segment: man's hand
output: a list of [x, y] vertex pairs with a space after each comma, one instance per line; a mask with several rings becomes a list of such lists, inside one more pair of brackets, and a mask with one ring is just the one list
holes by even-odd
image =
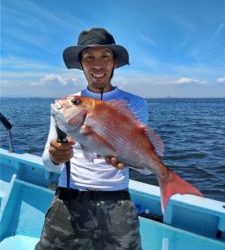
[[54, 164], [58, 164], [63, 163], [70, 160], [72, 158], [73, 154], [73, 150], [72, 145], [76, 144], [75, 143], [75, 141], [69, 138], [67, 143], [61, 143], [56, 141], [58, 140], [52, 140], [50, 143], [49, 151], [50, 157], [52, 161]]
[[126, 166], [122, 163], [117, 161], [119, 160], [115, 157], [113, 157], [107, 156], [106, 158], [105, 156], [105, 161], [109, 164], [110, 164], [119, 169], [122, 169]]

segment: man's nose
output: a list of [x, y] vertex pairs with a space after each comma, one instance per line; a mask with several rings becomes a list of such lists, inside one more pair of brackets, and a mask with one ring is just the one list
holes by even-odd
[[97, 57], [94, 61], [93, 66], [95, 69], [101, 69], [104, 65], [101, 59], [97, 59]]
[[93, 68], [98, 70], [102, 68], [103, 66], [99, 64], [95, 64], [94, 66], [93, 64]]

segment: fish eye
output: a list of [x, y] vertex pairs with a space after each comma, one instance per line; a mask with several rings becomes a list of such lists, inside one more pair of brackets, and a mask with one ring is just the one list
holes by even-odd
[[76, 99], [72, 99], [71, 102], [75, 105], [79, 105], [83, 102], [78, 98], [74, 98]]

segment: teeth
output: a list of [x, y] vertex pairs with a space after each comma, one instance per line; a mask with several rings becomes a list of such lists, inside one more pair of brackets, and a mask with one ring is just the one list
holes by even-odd
[[98, 78], [100, 78], [104, 76], [104, 74], [103, 73], [99, 74], [101, 73], [97, 74], [93, 74], [92, 73], [93, 77]]

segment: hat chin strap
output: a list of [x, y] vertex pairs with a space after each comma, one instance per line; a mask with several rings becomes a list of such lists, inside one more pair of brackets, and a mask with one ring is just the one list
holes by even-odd
[[[100, 100], [103, 100], [103, 96], [104, 90], [106, 86], [106, 83], [105, 86], [101, 88], [99, 88], [100, 90], [100, 95], [101, 93]], [[114, 67], [111, 73], [110, 80], [112, 79], [114, 74], [114, 69], [115, 69]], [[114, 89], [113, 85], [112, 88]]]
[[100, 100], [103, 100], [104, 87], [100, 89], [101, 93], [100, 91], [101, 97], [100, 95]]

